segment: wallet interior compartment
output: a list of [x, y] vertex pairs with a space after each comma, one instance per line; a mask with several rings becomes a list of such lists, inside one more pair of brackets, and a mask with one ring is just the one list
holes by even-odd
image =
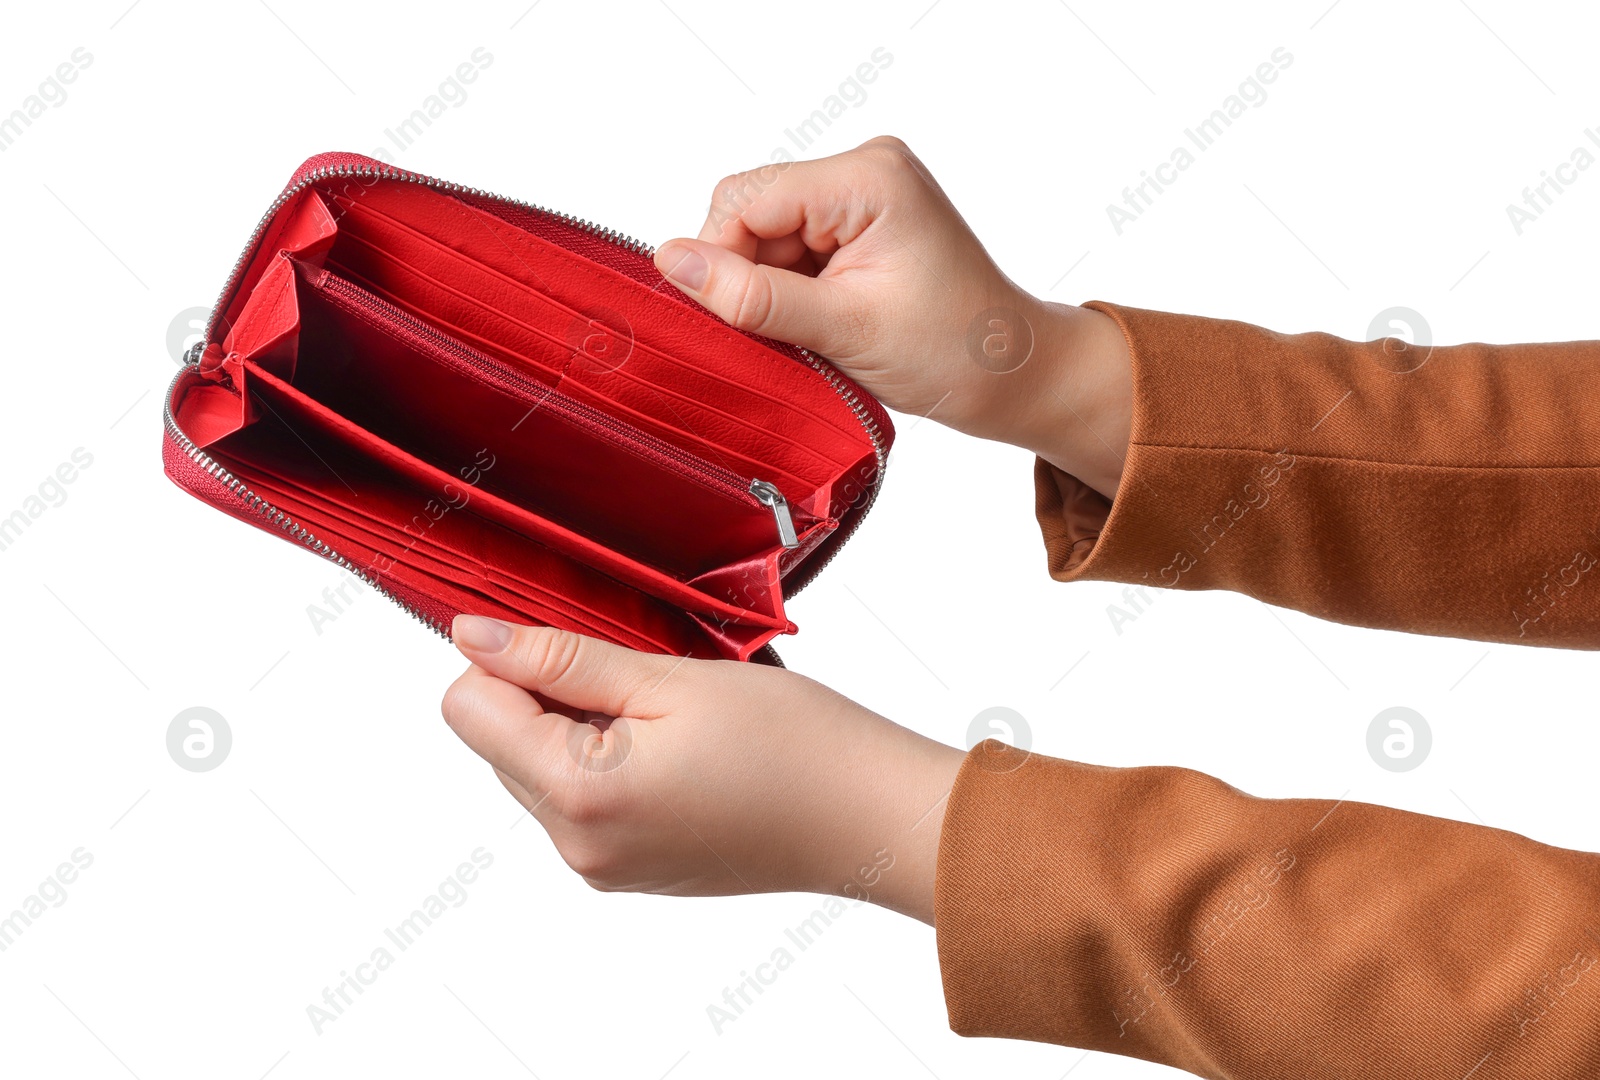
[[751, 492], [752, 480], [689, 454], [537, 382], [406, 315], [330, 271], [307, 268], [297, 279], [300, 333], [293, 387], [326, 409], [436, 467], [449, 468], [487, 452], [498, 465], [481, 479], [483, 488], [609, 550], [685, 582], [770, 551], [781, 543], [776, 517]]
[[621, 581], [506, 524], [494, 512], [493, 497], [464, 480], [438, 474], [431, 480], [396, 466], [389, 458], [342, 438], [261, 373], [253, 373], [251, 394], [259, 410], [258, 418], [205, 449], [247, 485], [259, 485], [262, 498], [287, 493], [302, 516], [294, 519], [370, 574], [405, 581], [427, 576], [429, 593], [455, 596], [461, 610], [493, 614], [482, 601], [510, 608], [513, 619], [563, 627], [640, 648], [705, 657], [743, 657], [780, 632], [781, 628], [752, 625], [737, 616], [699, 614]]
[[713, 405], [715, 392], [693, 397], [639, 377], [644, 365], [632, 362], [639, 344], [561, 312], [551, 316], [547, 324], [539, 327], [499, 310], [459, 289], [444, 288], [385, 251], [362, 251], [363, 243], [346, 235], [339, 250], [325, 261], [331, 271], [413, 318], [429, 324], [475, 350], [519, 370], [692, 455], [710, 459], [733, 471], [759, 472], [790, 490], [809, 486], [826, 461], [809, 447], [798, 445]]
[[[379, 505], [383, 513], [399, 512], [401, 521], [412, 521], [428, 500], [447, 507], [454, 501], [470, 504], [443, 516], [454, 517], [452, 547], [473, 558], [517, 572], [516, 548], [504, 546], [503, 536], [556, 553], [616, 583], [653, 598], [696, 619], [735, 623], [757, 630], [785, 630], [789, 623], [777, 610], [761, 611], [725, 601], [572, 531], [494, 493], [482, 481], [506, 464], [474, 450], [449, 471], [424, 461], [336, 413], [265, 371], [247, 364], [245, 382], [257, 411], [252, 427], [271, 415], [311, 452], [311, 477], [322, 476], [322, 488], [335, 498], [363, 498], [361, 484], [338, 481], [341, 469], [352, 469], [369, 479], [381, 475], [390, 492], [413, 493], [394, 507]], [[474, 530], [465, 519], [476, 519], [488, 527]]]
[[[785, 487], [820, 488], [856, 462], [863, 437], [851, 417], [805, 403], [833, 393], [799, 365], [783, 371], [780, 359], [732, 329], [691, 316], [682, 304], [546, 243], [448, 195], [412, 185], [379, 185], [337, 204], [339, 233], [328, 253], [328, 263], [427, 320], [448, 328], [484, 351], [519, 358], [545, 378], [556, 370], [561, 388], [574, 396], [600, 399], [664, 439], [706, 456], [740, 456], [748, 467], [781, 472]], [[694, 354], [709, 349], [724, 353], [748, 352], [750, 364], [770, 370], [756, 378], [721, 374]], [[634, 312], [632, 326], [619, 310]], [[594, 341], [600, 342], [599, 355], [589, 354]], [[557, 365], [552, 348], [566, 357]]]

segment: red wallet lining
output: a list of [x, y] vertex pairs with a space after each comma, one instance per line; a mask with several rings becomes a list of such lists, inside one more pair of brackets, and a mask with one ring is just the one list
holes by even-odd
[[[562, 393], [617, 417], [638, 429], [732, 471], [761, 476], [788, 491], [810, 491], [816, 485], [793, 470], [793, 456], [775, 454], [761, 461], [689, 429], [690, 423], [673, 402], [642, 383], [658, 397], [659, 408], [653, 413], [642, 412], [583, 383], [568, 380], [562, 384]], [[332, 271], [394, 307], [432, 325], [484, 353], [525, 370], [531, 376], [556, 384], [547, 367], [445, 319], [437, 311], [423, 308], [344, 263], [329, 259], [326, 264]], [[575, 358], [570, 348], [559, 357], [564, 363]], [[676, 417], [676, 423], [658, 418], [663, 411]]]
[[[299, 520], [341, 550], [369, 547], [346, 522], [356, 501], [384, 520], [398, 539], [361, 566], [369, 572], [401, 578], [426, 572], [412, 567], [410, 552], [419, 536], [488, 571], [490, 577], [530, 584], [570, 611], [553, 625], [591, 625], [595, 620], [649, 628], [649, 641], [679, 643], [662, 651], [703, 655], [746, 655], [781, 629], [751, 626], [734, 616], [697, 614], [632, 586], [534, 540], [482, 513], [489, 496], [468, 484], [443, 478], [434, 488], [362, 447], [339, 440], [258, 372], [251, 372], [253, 397], [271, 404], [256, 421], [223, 438], [207, 450], [247, 484], [276, 489], [295, 487], [306, 493]], [[319, 509], [313, 514], [305, 509], [313, 502]]]
[[[620, 422], [676, 446], [686, 454], [709, 462], [721, 468], [748, 476], [760, 475], [762, 479], [788, 481], [779, 486], [796, 491], [809, 489], [810, 485], [804, 478], [766, 462], [759, 462], [681, 428], [675, 428], [650, 415], [640, 413], [578, 384], [569, 383], [558, 391], [565, 397], [602, 410]], [[484, 338], [463, 330], [458, 326], [351, 271], [344, 265], [328, 260], [329, 272], [372, 296], [474, 348], [486, 342]], [[489, 342], [490, 350], [481, 350], [522, 373], [531, 362], [527, 358]], [[530, 373], [537, 376], [543, 372], [537, 369]], [[692, 445], [683, 445], [686, 438]]]
[[[771, 393], [763, 392], [765, 399], [778, 407], [782, 421], [817, 423], [817, 434], [805, 439], [836, 451], [829, 459], [852, 454], [866, 440], [859, 421], [832, 388], [817, 379], [805, 363], [784, 353], [781, 343], [761, 343], [679, 296], [666, 295], [676, 290], [664, 282], [648, 284], [601, 261], [592, 261], [461, 196], [449, 200], [461, 211], [483, 221], [502, 249], [509, 249], [508, 239], [529, 257], [510, 252], [519, 267], [537, 276], [536, 266], [555, 267], [546, 299], [569, 308], [586, 306], [589, 293], [628, 294], [618, 304], [648, 310], [656, 322], [674, 324], [675, 332], [668, 336], [701, 341], [700, 350], [742, 354], [751, 362], [770, 365], [778, 381]], [[688, 372], [697, 371], [695, 363], [680, 361]], [[645, 337], [653, 336], [656, 327], [646, 326]]]
[[[353, 199], [340, 199], [319, 182], [283, 211], [245, 273], [228, 313], [230, 325], [251, 324], [225, 344], [235, 406], [203, 397], [207, 446], [244, 481], [370, 573], [381, 571], [400, 595], [427, 596], [445, 611], [468, 610], [548, 622], [654, 651], [745, 658], [777, 633], [790, 632], [777, 573], [836, 526], [829, 503], [874, 448], [832, 385], [789, 356], [782, 356], [629, 274], [577, 236], [571, 251], [547, 238], [538, 214], [506, 217], [463, 195], [384, 178]], [[292, 270], [294, 257], [362, 279], [391, 309], [364, 309], [368, 333], [409, 332], [392, 349], [354, 331], [361, 313], [342, 308], [343, 323], [317, 330], [313, 308], [354, 292], [323, 293]], [[524, 431], [530, 440], [506, 448], [501, 466], [464, 484], [444, 469], [499, 430]], [[801, 543], [793, 552], [779, 548], [770, 510], [747, 497], [749, 476], [775, 482], [788, 495]], [[589, 336], [626, 320], [635, 352], [620, 368], [584, 349]], [[552, 384], [596, 411], [567, 406], [505, 425], [505, 408], [539, 399]], [[640, 510], [648, 526], [636, 532], [607, 514], [622, 502]], [[687, 459], [624, 429], [629, 424], [684, 451]], [[342, 372], [334, 365], [341, 341], [357, 362]], [[732, 474], [702, 469], [693, 460], [732, 464]], [[443, 511], [452, 486], [468, 500]], [[417, 355], [439, 370], [418, 379]], [[506, 370], [483, 368], [476, 359], [500, 361]], [[466, 358], [473, 371], [443, 361]]]
[[[351, 239], [378, 252], [402, 270], [449, 291], [461, 300], [571, 349], [576, 343], [568, 339], [574, 327], [586, 327], [588, 319], [546, 291], [535, 289], [480, 259], [468, 255], [377, 208], [371, 198], [339, 205], [355, 212], [341, 218], [341, 235], [335, 242], [334, 259], [341, 259], [340, 240]], [[822, 417], [793, 407], [791, 402], [751, 386], [738, 383], [688, 363], [644, 340], [642, 327], [633, 327], [634, 345], [669, 365], [683, 390], [639, 377], [628, 365], [607, 373], [699, 408], [708, 408], [686, 389], [697, 381], [713, 384], [709, 392], [723, 398], [731, 391], [779, 409], [788, 422], [806, 430], [797, 437], [756, 424], [738, 415], [713, 409], [719, 422], [746, 426], [767, 444], [775, 437], [827, 468], [825, 477], [809, 469], [804, 474], [812, 487], [835, 475], [845, 465], [816, 448], [839, 445], [841, 429]], [[534, 307], [549, 312], [538, 327], [518, 319], [509, 310], [486, 303], [479, 295], [492, 289], [458, 289], [421, 271], [413, 260], [393, 250], [395, 232], [478, 275], [489, 278], [494, 290], [508, 293], [526, 303], [515, 314], [532, 318]], [[447, 196], [418, 192], [413, 197], [432, 196], [440, 205], [472, 220], [503, 222]], [[492, 242], [509, 253], [526, 273], [537, 278], [537, 271], [508, 247], [499, 231], [488, 229]], [[387, 238], [365, 234], [362, 229], [373, 229], [375, 218], [392, 228]], [[662, 311], [677, 309], [659, 296], [654, 297]], [[575, 261], [571, 268], [587, 272], [593, 268]], [[469, 240], [465, 234], [453, 238], [458, 245]], [[659, 373], [659, 364], [649, 369]]]
[[[571, 343], [561, 341], [548, 331], [527, 325], [434, 280], [388, 252], [374, 249], [382, 259], [368, 259], [352, 249], [367, 242], [349, 233], [343, 233], [344, 244], [329, 257], [327, 265], [393, 304], [489, 353], [524, 366], [543, 381], [551, 381], [569, 395], [599, 403], [606, 410], [626, 417], [632, 424], [736, 471], [760, 472], [791, 490], [816, 488], [818, 472], [831, 477], [840, 467], [781, 432], [770, 433], [679, 393], [627, 374], [630, 364], [625, 363], [609, 378], [610, 393], [590, 382], [567, 377], [591, 361]], [[463, 326], [462, 307], [470, 307], [476, 319], [493, 319], [496, 329], [526, 351], [515, 350], [504, 338], [498, 341]], [[743, 444], [762, 441], [769, 451], [761, 462], [730, 445], [729, 428], [743, 428]], [[626, 395], [615, 392], [618, 387], [630, 389]], [[421, 294], [434, 293], [426, 302]]]
[[[405, 531], [369, 514], [355, 513], [289, 482], [262, 474], [250, 479], [250, 486], [280, 509], [309, 524], [325, 520], [335, 522], [341, 534], [375, 551], [391, 551], [390, 560], [403, 551], [408, 565], [436, 579], [472, 592], [493, 585], [494, 569], [482, 563], [474, 563], [452, 549]], [[500, 575], [506, 582], [498, 586], [501, 601], [514, 608], [520, 606], [546, 619], [562, 619], [569, 629], [631, 643], [635, 647], [658, 652], [671, 652], [668, 645], [649, 637], [611, 617], [540, 588], [537, 584], [509, 575]]]
[[[476, 290], [460, 290], [420, 270], [415, 263], [392, 249], [392, 235], [381, 243], [358, 229], [343, 228], [342, 233], [396, 260], [401, 265], [462, 298], [570, 347], [569, 338], [550, 329], [554, 325], [561, 330], [588, 325], [588, 317], [555, 297], [548, 288], [537, 288], [458, 248], [464, 237], [455, 237], [455, 243], [445, 242], [365, 201], [348, 204], [358, 218], [376, 219], [405, 238], [418, 242], [450, 261], [491, 279], [498, 286], [548, 312], [542, 326], [519, 322], [515, 315], [527, 313], [489, 305]], [[814, 415], [794, 409], [791, 402], [686, 361], [643, 338], [635, 327], [634, 342], [689, 378], [716, 384], [716, 394], [735, 393], [773, 405], [804, 423], [816, 425], [826, 437], [838, 435], [841, 429]], [[443, 195], [433, 197], [459, 215], [481, 222], [481, 211]], [[506, 250], [530, 276], [539, 277], [535, 269], [509, 249], [497, 229], [486, 230], [494, 245]], [[816, 455], [821, 460], [830, 460], [807, 441], [788, 440], [800, 450]], [[726, 418], [741, 423], [749, 423], [737, 414], [724, 412]]]
[[[424, 305], [412, 294], [398, 288], [392, 277], [367, 264], [367, 257], [351, 250], [351, 244], [366, 244], [359, 238], [345, 232], [340, 238], [347, 242], [324, 262], [327, 267], [394, 305], [448, 332], [467, 344], [524, 369], [530, 375], [554, 387], [574, 355], [572, 347], [547, 335], [530, 331], [517, 337], [527, 340], [533, 347], [525, 351], [512, 347], [505, 342], [464, 327], [461, 320], [446, 318], [439, 305]], [[437, 283], [374, 247], [374, 254], [382, 256], [385, 264], [432, 284]], [[478, 305], [481, 310], [494, 314], [494, 310]], [[526, 329], [517, 324], [512, 324], [515, 330]]]
[[[769, 430], [668, 387], [634, 376], [637, 365], [625, 363], [609, 372], [610, 382], [633, 388], [625, 397], [572, 377], [573, 369], [593, 362], [577, 349], [587, 325], [571, 317], [565, 322], [574, 340], [561, 339], [547, 327], [533, 326], [421, 271], [415, 266], [347, 231], [341, 234], [342, 243], [328, 259], [328, 265], [402, 307], [482, 348], [530, 367], [543, 378], [559, 361], [554, 384], [569, 394], [577, 392], [603, 400], [614, 411], [623, 410], [643, 426], [665, 426], [675, 442], [691, 441], [687, 448], [720, 461], [730, 454], [740, 458], [744, 468], [758, 467], [773, 473], [773, 463], [792, 475], [795, 486], [817, 487], [818, 466], [830, 477], [840, 466], [790, 434]], [[713, 425], [719, 428], [740, 427], [751, 433], [745, 439], [761, 439], [772, 452], [776, 441], [788, 449], [760, 464], [699, 429]], [[465, 327], [452, 315], [460, 306], [493, 320], [497, 329], [551, 358], [543, 362]], [[351, 244], [369, 246], [391, 272], [383, 272], [351, 250]], [[668, 360], [663, 354], [635, 339], [632, 348]], [[414, 281], [402, 283], [392, 271], [398, 271]], [[699, 428], [686, 418], [686, 413], [700, 417]], [[420, 294], [432, 292], [432, 299], [425, 304]]]
[[[489, 452], [502, 464], [483, 477], [483, 487], [578, 534], [597, 537], [605, 547], [685, 581], [778, 547], [773, 513], [750, 494], [750, 478], [725, 475], [674, 446], [657, 444], [610, 417], [588, 417], [586, 407], [541, 384], [525, 385], [521, 371], [483, 355], [463, 354], [459, 342], [441, 346], [433, 332], [405, 326], [393, 313], [371, 307], [377, 299], [330, 272], [309, 270], [310, 281], [297, 281], [302, 349], [317, 356], [317, 362], [298, 367], [292, 385], [331, 411], [438, 468]], [[803, 532], [811, 520], [801, 514], [795, 524]], [[596, 498], [595, 492], [618, 491], [618, 497]]]
[[[476, 510], [465, 511], [563, 555], [641, 592], [694, 612], [766, 627], [787, 625], [772, 615], [738, 608], [624, 556], [479, 487], [470, 496]], [[450, 491], [464, 488], [462, 480], [412, 455], [336, 413], [265, 370], [247, 363], [250, 391], [267, 399], [286, 424], [304, 443], [319, 436], [342, 443], [358, 462], [362, 456], [378, 459], [385, 466], [409, 480], [430, 498], [451, 498]]]

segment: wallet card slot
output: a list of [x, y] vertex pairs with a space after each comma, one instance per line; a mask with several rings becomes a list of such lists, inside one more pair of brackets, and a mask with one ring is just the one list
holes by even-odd
[[[684, 425], [678, 407], [694, 412], [715, 428], [735, 424], [759, 435], [768, 446], [775, 439], [816, 461], [834, 464], [799, 437], [762, 427], [740, 415], [706, 405], [708, 399], [723, 399], [731, 392], [770, 402], [770, 398], [733, 381], [686, 362], [639, 339], [636, 329], [629, 326], [625, 342], [608, 347], [643, 351], [682, 373], [679, 386], [641, 378], [613, 357], [585, 353], [585, 343], [592, 338], [614, 339], [616, 328], [595, 325], [590, 318], [532, 288], [397, 222], [385, 219], [395, 229], [381, 244], [362, 232], [346, 228], [332, 264], [376, 284], [428, 318], [460, 327], [463, 310], [473, 312], [475, 328], [487, 315], [500, 333], [515, 333], [521, 342], [534, 340], [563, 352], [562, 381], [591, 366], [644, 389], [628, 396], [664, 408], [673, 416], [650, 415], [692, 438], [709, 441]], [[416, 256], [396, 249], [396, 233], [414, 250], [422, 246], [456, 269], [458, 283], [451, 283], [422, 268]], [[479, 342], [495, 343], [496, 338], [466, 329]], [[497, 304], [484, 299], [491, 289], [505, 300]], [[373, 265], [372, 256], [386, 264], [383, 271]], [[615, 400], [616, 404], [638, 409], [638, 404]], [[350, 249], [352, 244], [367, 250], [364, 256]], [[365, 207], [357, 217], [377, 213]], [[418, 294], [426, 294], [429, 303], [420, 303]]]
[[[491, 338], [477, 331], [493, 329], [486, 325], [474, 330], [463, 325], [467, 320], [437, 303], [421, 304], [414, 289], [400, 289], [392, 278], [384, 278], [386, 285], [373, 278], [370, 267], [361, 268], [348, 262], [329, 259], [324, 263], [328, 270], [357, 285], [384, 302], [416, 319], [427, 323], [476, 350], [522, 370], [525, 374], [554, 387], [560, 382], [562, 373], [572, 358], [572, 349], [559, 345], [542, 335], [532, 335], [516, 342], [522, 349], [511, 346], [505, 337]], [[542, 359], [536, 358], [535, 353], [542, 354]], [[532, 350], [524, 347], [531, 342]], [[446, 315], [456, 315], [455, 321]]]
[[[602, 381], [587, 377], [587, 369], [594, 363], [582, 349], [584, 324], [569, 324], [571, 341], [564, 341], [548, 331], [532, 327], [480, 301], [435, 281], [392, 253], [373, 246], [365, 257], [352, 257], [365, 240], [347, 234], [345, 246], [325, 265], [393, 306], [448, 333], [477, 350], [527, 369], [561, 388], [564, 393], [618, 415], [640, 429], [735, 471], [761, 472], [793, 490], [813, 485], [806, 475], [816, 472], [815, 456], [785, 437], [765, 438], [761, 460], [735, 446], [763, 438], [745, 422], [627, 374], [614, 373]], [[730, 438], [730, 428], [737, 425], [746, 429], [743, 438]]]
[[[643, 634], [638, 630], [600, 611], [552, 594], [534, 582], [467, 558], [452, 549], [406, 527], [345, 506], [299, 484], [268, 473], [256, 473], [253, 465], [249, 486], [279, 509], [323, 532], [330, 523], [342, 539], [353, 540], [370, 550], [391, 552], [384, 558], [389, 561], [403, 556], [407, 567], [539, 618], [541, 622], [612, 640], [646, 651], [671, 652], [673, 646]], [[229, 462], [237, 470], [241, 465]]]
[[[526, 340], [530, 332], [576, 353], [593, 331], [590, 317], [519, 277], [540, 282], [536, 270], [494, 230], [486, 227], [475, 208], [426, 192], [439, 202], [437, 213], [462, 226], [452, 246], [385, 212], [370, 197], [348, 203], [333, 261], [410, 302], [419, 290], [430, 294], [426, 313], [477, 328], [486, 313], [499, 317], [501, 329]], [[625, 327], [628, 348], [650, 354], [652, 364], [630, 364], [580, 355], [566, 376], [622, 405], [637, 410], [691, 437], [730, 450], [740, 445], [757, 446], [770, 455], [780, 443], [785, 453], [780, 465], [812, 485], [838, 471], [840, 464], [817, 448], [839, 445], [841, 430], [820, 416], [794, 407], [794, 402], [682, 359], [644, 338], [649, 326]], [[461, 245], [498, 249], [517, 271], [515, 276], [459, 249]], [[749, 402], [736, 413], [709, 407], [705, 402], [727, 400], [733, 394]], [[768, 423], [750, 419], [765, 414]], [[374, 267], [374, 254], [384, 262]]]
[[[779, 631], [728, 620], [707, 619], [614, 578], [483, 513], [486, 496], [464, 481], [431, 483], [394, 468], [381, 457], [336, 438], [256, 372], [252, 395], [262, 408], [256, 421], [219, 441], [207, 451], [248, 485], [258, 483], [275, 494], [289, 488], [305, 492], [295, 519], [371, 576], [404, 580], [424, 571], [415, 567], [413, 536], [424, 535], [434, 549], [446, 548], [484, 570], [484, 580], [505, 590], [506, 582], [534, 582], [543, 599], [535, 602], [545, 615], [555, 611], [560, 618], [541, 618], [541, 612], [517, 607], [516, 614], [624, 643], [661, 643], [679, 655], [718, 656], [730, 652], [719, 640], [731, 643], [735, 649], [756, 647]], [[367, 508], [367, 518], [386, 522], [395, 539], [373, 544], [370, 530], [349, 528], [347, 505], [359, 502]], [[472, 595], [477, 587], [452, 586]], [[447, 578], [428, 573], [431, 581]], [[605, 630], [606, 625], [632, 629]]]
[[[566, 347], [576, 347], [591, 327], [590, 317], [553, 297], [548, 287], [540, 288], [520, 279], [525, 276], [539, 277], [533, 267], [518, 257], [492, 229], [484, 233], [482, 243], [507, 250], [520, 272], [516, 277], [462, 251], [459, 245], [471, 242], [461, 235], [449, 244], [381, 210], [370, 199], [350, 203], [341, 228], [341, 239], [352, 239], [391, 260], [392, 264], [451, 293]], [[686, 388], [679, 396], [690, 401], [706, 397], [707, 383], [715, 384], [710, 397], [732, 392], [787, 408], [788, 402], [711, 371], [645, 341], [635, 332], [632, 336], [634, 343], [703, 384]], [[463, 289], [422, 268], [439, 260], [465, 270], [472, 278]], [[468, 226], [480, 223], [479, 212], [452, 200], [446, 203], [459, 221]], [[814, 447], [804, 441], [790, 440], [797, 448], [816, 454]], [[508, 299], [500, 304], [490, 303], [485, 297], [504, 295]]]
[[[780, 615], [746, 610], [706, 594], [670, 576], [634, 560], [492, 492], [481, 483], [468, 484], [464, 478], [490, 474], [500, 462], [470, 454], [458, 464], [456, 475], [409, 453], [265, 371], [247, 363], [248, 384], [253, 399], [264, 406], [264, 413], [273, 413], [308, 447], [330, 448], [330, 453], [359, 465], [368, 462], [406, 478], [414, 490], [424, 492], [438, 506], [449, 507], [452, 500], [468, 500], [472, 506], [461, 513], [477, 517], [560, 554], [612, 580], [690, 612], [750, 625], [783, 628], [788, 624]], [[340, 480], [349, 493], [359, 498], [360, 486]], [[425, 510], [421, 505], [405, 508], [410, 515]], [[481, 558], [475, 550], [467, 546], [465, 553]], [[502, 565], [515, 565], [515, 560], [500, 559]]]
[[[746, 475], [760, 475], [788, 490], [808, 490], [809, 482], [770, 457], [762, 461], [729, 448], [691, 430], [693, 423], [664, 399], [657, 402], [661, 407], [649, 413], [598, 391], [584, 383], [568, 380], [558, 382], [563, 397], [602, 412], [651, 438], [659, 440], [725, 470]], [[436, 309], [426, 308], [371, 281], [349, 267], [329, 261], [328, 266], [340, 279], [351, 282], [388, 306], [455, 339], [459, 343], [512, 368], [533, 374], [536, 379], [543, 370], [502, 342], [492, 342], [441, 317]], [[659, 418], [663, 412], [674, 414], [671, 422]], [[570, 360], [573, 354], [569, 349], [565, 355]]]
[[752, 493], [754, 479], [730, 473], [537, 382], [394, 309], [354, 284], [327, 271], [309, 271], [301, 299], [301, 348], [318, 359], [305, 367], [293, 385], [335, 413], [433, 464], [461, 461], [486, 448], [502, 465], [484, 477], [485, 488], [635, 560], [685, 581], [772, 548], [783, 540], [775, 510]]
[[[422, 568], [434, 576], [476, 590], [498, 580], [503, 592], [578, 621], [573, 629], [626, 643], [639, 633], [636, 628], [620, 622], [598, 607], [587, 606], [549, 591], [536, 579], [465, 555], [447, 543], [448, 530], [434, 529], [427, 515], [416, 515], [404, 524], [388, 520], [338, 497], [338, 490], [318, 492], [272, 473], [262, 473], [250, 481], [260, 495], [292, 515], [321, 514], [337, 520], [344, 531], [372, 547], [375, 539], [401, 554], [408, 565], [425, 564]], [[639, 635], [636, 647], [656, 651], [672, 651], [664, 642]]]

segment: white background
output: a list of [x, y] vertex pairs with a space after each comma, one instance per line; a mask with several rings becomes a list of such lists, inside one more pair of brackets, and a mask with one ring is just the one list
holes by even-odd
[[[715, 180], [761, 162], [880, 45], [893, 63], [803, 157], [838, 152], [880, 133], [900, 134], [924, 158], [1008, 274], [1052, 300], [1103, 299], [1364, 339], [1374, 314], [1397, 303], [1421, 311], [1438, 342], [1592, 338], [1600, 169], [1587, 174], [1517, 235], [1504, 210], [1599, 125], [1594, 25], [1581, 5], [1461, 2], [1188, 4], [904, 2], [769, 6], [706, 2], [331, 5], [299, 0], [219, 4], [117, 1], [15, 8], [0, 39], [0, 114], [16, 107], [79, 46], [94, 57], [67, 94], [0, 154], [7, 352], [0, 518], [19, 508], [77, 447], [94, 461], [0, 558], [6, 703], [0, 770], [0, 915], [21, 903], [78, 847], [94, 862], [0, 957], [0, 1073], [83, 1077], [674, 1076], [1156, 1077], [1163, 1068], [1056, 1047], [956, 1038], [947, 1028], [931, 928], [867, 906], [850, 910], [720, 1035], [706, 1012], [816, 906], [809, 896], [687, 900], [591, 893], [438, 716], [438, 700], [463, 661], [383, 598], [368, 593], [318, 635], [306, 614], [337, 570], [180, 494], [160, 472], [160, 393], [175, 368], [165, 338], [178, 313], [210, 304], [257, 218], [301, 159], [328, 148], [370, 152], [480, 45], [494, 61], [398, 161], [404, 167], [546, 204], [655, 242], [698, 230]], [[1344, 628], [1228, 595], [1165, 593], [1118, 634], [1107, 614], [1120, 586], [1050, 582], [1032, 513], [1031, 458], [905, 416], [883, 497], [858, 538], [791, 610], [803, 631], [778, 643], [787, 662], [903, 723], [954, 744], [986, 706], [1018, 709], [1036, 751], [1104, 764], [1181, 763], [1263, 796], [1347, 797], [1511, 829], [1563, 847], [1595, 848], [1593, 657]], [[1269, 93], [1119, 237], [1105, 210], [1280, 45], [1294, 56]], [[305, 1012], [477, 847], [495, 859], [468, 894], [319, 1036]], [[235, 745], [216, 771], [190, 774], [168, 758], [164, 734], [176, 712], [198, 704], [226, 716]], [[1394, 704], [1420, 710], [1434, 730], [1432, 755], [1415, 771], [1390, 773], [1367, 755], [1368, 721]]]

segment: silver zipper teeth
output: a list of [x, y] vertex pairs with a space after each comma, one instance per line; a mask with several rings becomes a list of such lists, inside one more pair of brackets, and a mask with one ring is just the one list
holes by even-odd
[[[189, 368], [181, 369], [169, 385], [164, 406], [164, 422], [168, 433], [187, 456], [295, 540], [352, 573], [446, 640], [450, 639], [449, 629], [408, 604], [282, 512], [265, 501], [199, 448], [179, 429], [171, 410], [172, 393], [184, 372], [197, 367], [205, 344], [212, 339], [217, 318], [273, 217], [288, 201], [313, 184], [331, 177], [355, 176], [415, 183], [437, 190], [469, 194], [546, 215], [635, 254], [653, 258], [655, 246], [609, 228], [537, 204], [501, 196], [491, 192], [401, 170], [346, 166], [324, 166], [310, 173], [278, 196], [262, 217], [242, 251], [206, 321], [205, 332], [188, 353]], [[788, 596], [796, 595], [832, 561], [871, 508], [882, 485], [887, 462], [880, 426], [857, 394], [846, 386], [839, 371], [806, 348], [798, 351], [852, 411], [874, 447], [877, 471], [867, 502], [860, 508], [848, 533], [838, 541], [823, 561], [808, 569], [806, 577]]]

